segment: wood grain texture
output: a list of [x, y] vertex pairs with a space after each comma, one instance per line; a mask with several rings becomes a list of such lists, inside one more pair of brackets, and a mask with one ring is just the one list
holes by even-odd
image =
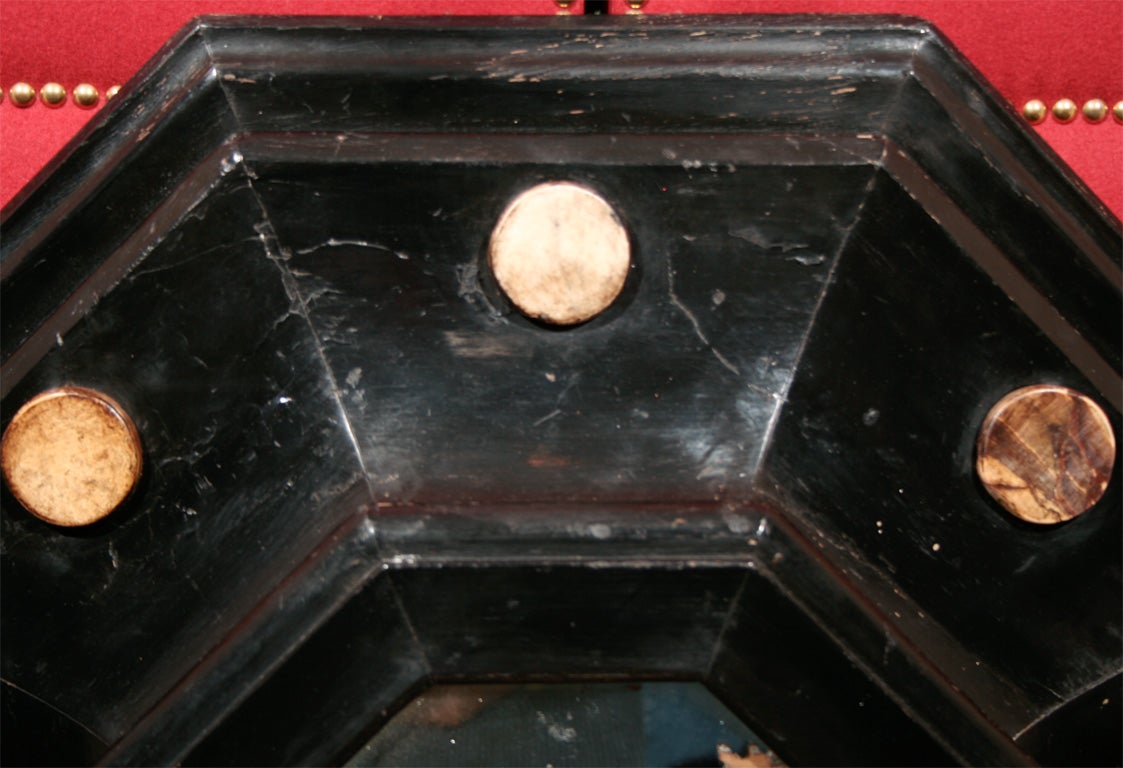
[[87, 525], [108, 516], [131, 493], [141, 475], [142, 457], [140, 438], [130, 418], [114, 400], [96, 391], [77, 387], [65, 387], [44, 392], [28, 401], [16, 414], [4, 434], [2, 445], [3, 474], [13, 494], [29, 512], [52, 524], [69, 527]]
[[627, 233], [609, 204], [592, 190], [567, 182], [553, 182], [535, 186], [515, 198], [501, 215], [492, 235], [489, 252], [490, 265], [501, 288], [515, 306], [526, 315], [557, 325], [575, 325], [595, 317], [614, 301], [624, 286], [630, 265], [630, 250]]
[[989, 494], [1016, 517], [1033, 523], [1050, 524], [1069, 520], [1083, 513], [1098, 502], [1109, 483], [1115, 458], [1116, 444], [1111, 424], [1103, 410], [1090, 398], [1065, 387], [1050, 385], [1036, 385], [1016, 390], [1000, 400], [989, 412], [979, 432], [976, 468], [979, 477]]

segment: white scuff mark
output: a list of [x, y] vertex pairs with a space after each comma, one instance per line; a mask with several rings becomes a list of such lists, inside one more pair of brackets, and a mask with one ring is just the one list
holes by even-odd
[[589, 532], [594, 538], [602, 540], [608, 539], [611, 535], [612, 531], [610, 525], [598, 523], [590, 526], [588, 530]]
[[64, 342], [61, 333], [56, 332], [55, 337], [56, 335], [56, 344], [58, 347], [62, 347]]
[[[333, 159], [337, 158], [344, 144], [348, 140], [348, 136], [344, 134], [339, 134], [334, 137], [334, 149], [332, 155]], [[318, 197], [318, 192], [313, 194]]]
[[536, 427], [560, 415], [561, 415], [562, 411], [560, 409], [556, 409], [534, 422], [532, 426]]
[[[566, 383], [562, 390], [559, 394], [555, 402], [556, 407], [560, 407], [563, 401], [568, 395], [577, 385], [581, 377], [581, 373], [579, 372], [573, 374]], [[578, 389], [578, 396], [580, 396], [580, 392]]]
[[699, 322], [693, 313], [683, 303], [676, 294], [674, 290], [674, 271], [672, 265], [668, 259], [667, 270], [669, 295], [673, 305], [677, 307], [688, 319], [692, 325], [696, 335], [713, 354], [724, 367], [735, 375], [740, 375], [739, 370], [712, 345], [703, 331]]
[[[479, 277], [479, 268], [476, 262], [471, 261], [454, 267], [457, 281], [457, 295], [472, 304], [484, 308], [493, 319], [497, 319], [499, 314], [486, 299], [481, 287]], [[445, 334], [447, 338], [455, 333], [451, 331]]]
[[[696, 480], [702, 480], [712, 478], [724, 479], [727, 473], [725, 464], [716, 461], [711, 462], [708, 455], [707, 461], [698, 472], [695, 477]], [[717, 452], [716, 450], [710, 454], [712, 455]], [[722, 458], [719, 454], [718, 458]]]
[[[754, 225], [750, 225], [728, 232], [731, 236], [745, 241], [759, 248], [766, 250], [778, 249], [784, 254], [794, 250], [801, 250], [810, 248], [810, 244], [799, 242], [776, 242]], [[766, 217], [771, 212], [765, 212]]]
[[577, 737], [577, 732], [575, 728], [563, 724], [549, 717], [544, 712], [538, 711], [536, 713], [538, 723], [545, 726], [550, 737], [560, 742], [567, 743], [573, 742]]
[[729, 511], [723, 511], [721, 515], [722, 519], [726, 524], [729, 530], [736, 535], [741, 535], [748, 534], [752, 529], [752, 525], [750, 520], [744, 517], [735, 514]]
[[[196, 252], [191, 253], [187, 257], [169, 264], [165, 264], [142, 270], [137, 270], [130, 273], [128, 279], [132, 281], [139, 277], [163, 272], [175, 269], [215, 252], [219, 252], [230, 248], [231, 243], [224, 243]], [[265, 243], [263, 236], [259, 234], [252, 237], [244, 238], [238, 242], [242, 243], [256, 241]]]
[[501, 337], [474, 332], [450, 331], [444, 331], [443, 336], [451, 352], [458, 357], [473, 359], [527, 357], [531, 354], [531, 349], [517, 339], [509, 337]]
[[345, 378], [345, 382], [349, 387], [354, 388], [359, 384], [363, 373], [361, 367], [355, 367], [350, 370]]
[[551, 372], [546, 372], [544, 375], [546, 379], [552, 383], [556, 382], [556, 375]]
[[290, 301], [290, 307], [285, 317], [292, 315], [301, 317], [310, 331], [319, 363], [326, 373], [337, 409], [338, 423], [342, 426], [355, 457], [369, 493], [374, 494], [375, 487], [350, 417], [341, 397], [337, 378], [328, 360], [323, 343], [309, 313], [308, 299], [304, 296], [287, 262], [292, 255], [283, 249], [275, 249], [276, 231], [270, 220], [268, 211], [264, 206], [252, 180], [256, 178], [247, 164], [243, 164], [247, 174], [250, 178], [249, 188], [257, 199], [263, 219], [253, 227], [260, 238], [265, 257], [274, 265], [280, 274], [283, 288]]
[[794, 261], [805, 266], [815, 266], [822, 265], [826, 260], [826, 256], [822, 254], [800, 254], [788, 258], [790, 261]]
[[313, 253], [324, 248], [344, 247], [351, 246], [371, 249], [393, 254], [403, 259], [409, 259], [408, 255], [376, 242], [368, 241], [360, 239], [342, 239], [333, 237], [321, 243], [305, 248], [299, 249], [295, 251], [296, 255], [304, 255]]

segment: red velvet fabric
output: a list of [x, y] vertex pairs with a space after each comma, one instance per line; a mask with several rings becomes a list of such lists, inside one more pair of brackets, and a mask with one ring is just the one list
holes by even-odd
[[[1118, 0], [646, 0], [644, 13], [901, 13], [929, 18], [973, 63], [1016, 109], [1033, 97], [1050, 104], [1065, 96], [1078, 104], [1097, 97], [1111, 105], [1123, 98], [1123, 3]], [[37, 88], [47, 81], [61, 82], [69, 91], [79, 82], [90, 82], [103, 93], [110, 85], [125, 83], [158, 48], [194, 15], [216, 13], [277, 13], [307, 15], [450, 14], [554, 14], [558, 7], [551, 0], [233, 0], [1, 0], [0, 5], [0, 82], [6, 95], [13, 82], [27, 81]], [[71, 101], [54, 110], [39, 102], [26, 109], [15, 108], [5, 96], [0, 112], [0, 204], [6, 203], [77, 131], [95, 111], [78, 109]], [[1037, 130], [1109, 209], [1123, 218], [1123, 126], [1111, 118], [1095, 125], [1080, 117], [1064, 126], [1050, 116]], [[610, 0], [611, 13], [626, 13], [628, 0]], [[584, 0], [575, 0], [573, 11], [580, 12]]]
[[[429, 15], [554, 14], [557, 8], [553, 0], [520, 0], [511, 3], [492, 0], [0, 0], [0, 82], [5, 94], [0, 112], [0, 205], [6, 204], [77, 132], [106, 101], [104, 94], [111, 85], [122, 85], [180, 29], [194, 17], [206, 14], [376, 15]], [[80, 109], [70, 100], [54, 110], [38, 100], [28, 108], [16, 108], [6, 95], [14, 83], [23, 81], [37, 88], [47, 82], [60, 82], [70, 93], [78, 83], [92, 83], [102, 95], [95, 110]]]

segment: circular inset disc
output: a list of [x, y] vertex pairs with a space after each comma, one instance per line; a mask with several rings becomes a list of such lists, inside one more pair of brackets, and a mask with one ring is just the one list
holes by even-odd
[[1068, 388], [1052, 385], [1036, 385], [1016, 390], [1003, 397], [988, 413], [978, 435], [976, 471], [988, 493], [1010, 512], [1023, 520], [1043, 524], [1062, 522], [1077, 517], [1100, 500], [1109, 482], [1115, 460], [1116, 444], [1112, 426], [1103, 410], [1090, 398]]
[[29, 401], [16, 413], [3, 436], [1, 468], [13, 494], [29, 512], [51, 523], [62, 526], [78, 526], [90, 524], [108, 515], [131, 493], [141, 475], [142, 457], [140, 438], [130, 418], [117, 403], [104, 394], [80, 387], [66, 387], [42, 393]]
[[557, 325], [571, 325], [587, 321], [604, 310], [617, 298], [625, 283], [630, 265], [630, 248], [626, 231], [608, 203], [593, 191], [571, 182], [551, 182], [534, 187], [516, 197], [501, 215], [491, 237], [489, 252], [490, 266], [501, 288], [516, 307], [526, 315]]

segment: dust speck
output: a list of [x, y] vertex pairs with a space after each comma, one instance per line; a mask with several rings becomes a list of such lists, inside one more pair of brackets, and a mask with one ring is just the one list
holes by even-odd
[[611, 527], [605, 524], [595, 524], [589, 527], [589, 533], [595, 538], [603, 540], [609, 538], [611, 535]]
[[791, 260], [805, 266], [818, 266], [826, 262], [826, 256], [822, 254], [800, 254], [790, 257]]
[[577, 732], [575, 728], [564, 726], [554, 723], [549, 726], [547, 730], [550, 736], [559, 742], [568, 743], [574, 741], [577, 736]]

